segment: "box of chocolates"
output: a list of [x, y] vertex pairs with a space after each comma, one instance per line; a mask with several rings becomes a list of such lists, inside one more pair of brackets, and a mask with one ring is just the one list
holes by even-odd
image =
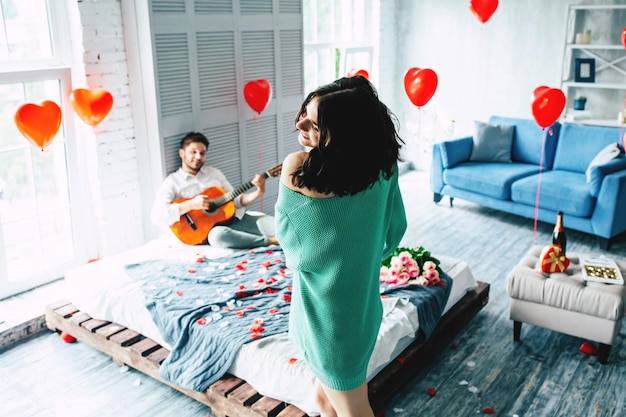
[[615, 261], [607, 258], [581, 258], [581, 265], [583, 277], [585, 280], [605, 283], [623, 285], [624, 281], [622, 274]]

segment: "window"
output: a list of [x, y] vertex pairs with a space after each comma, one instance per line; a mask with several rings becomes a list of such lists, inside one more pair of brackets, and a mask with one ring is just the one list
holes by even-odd
[[379, 35], [379, 0], [304, 0], [304, 34], [305, 90], [307, 94], [318, 86], [330, 82], [345, 75], [352, 69], [366, 70], [370, 75], [370, 80], [377, 75], [371, 72], [377, 65]]
[[70, 179], [71, 168], [68, 149], [72, 147], [65, 110], [60, 129], [50, 144], [43, 151], [32, 144], [20, 133], [14, 121], [16, 110], [25, 103], [39, 104], [45, 100], [53, 101], [63, 109], [69, 108], [65, 103], [71, 80], [67, 34], [62, 32], [68, 23], [61, 24], [56, 18], [68, 14], [59, 9], [65, 2], [38, 0], [0, 0], [0, 112], [0, 298], [26, 290], [43, 283], [62, 277], [67, 266], [76, 262], [78, 245], [74, 234], [76, 227], [71, 200], [74, 188]]

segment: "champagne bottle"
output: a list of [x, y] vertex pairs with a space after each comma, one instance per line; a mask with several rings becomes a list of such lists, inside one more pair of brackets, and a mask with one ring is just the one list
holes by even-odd
[[567, 242], [566, 237], [566, 233], [564, 228], [563, 219], [563, 213], [559, 211], [557, 214], [557, 218], [555, 226], [552, 235], [552, 243], [557, 244], [561, 246], [563, 255], [565, 255], [566, 251], [566, 244]]

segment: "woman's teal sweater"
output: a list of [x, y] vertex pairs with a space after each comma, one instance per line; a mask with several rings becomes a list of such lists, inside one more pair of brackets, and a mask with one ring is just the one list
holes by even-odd
[[322, 198], [312, 198], [294, 191], [281, 184], [276, 205], [277, 236], [286, 256], [287, 266], [294, 271], [294, 275], [289, 333], [317, 378], [325, 385], [333, 389], [343, 391], [354, 389], [365, 383], [368, 363], [374, 347], [382, 318], [382, 308], [379, 291], [379, 273], [381, 261], [397, 247], [406, 229], [406, 218], [396, 170], [391, 179], [379, 181], [369, 188], [353, 196]]

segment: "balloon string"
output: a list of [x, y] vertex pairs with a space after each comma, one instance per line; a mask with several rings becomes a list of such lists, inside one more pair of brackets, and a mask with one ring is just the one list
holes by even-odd
[[[545, 145], [546, 137], [548, 133], [544, 127], [543, 130], [542, 144], [541, 148], [539, 168], [538, 183], [536, 194], [535, 211], [534, 221], [533, 236], [533, 243], [536, 239], [538, 220], [538, 214], [540, 195], [541, 178], [543, 169], [544, 149]], [[552, 128], [549, 129], [552, 131]]]
[[[259, 123], [259, 118], [258, 120], [256, 114], [253, 119], [255, 122], [257, 126], [257, 136], [258, 148], [259, 164], [259, 168], [262, 173], [263, 165], [262, 149], [261, 142], [261, 135]], [[264, 199], [262, 195], [260, 202], [260, 211], [263, 212], [263, 207]]]
[[624, 99], [624, 103], [621, 113], [620, 111], [620, 116], [621, 116], [619, 121], [620, 125], [620, 131], [618, 140], [618, 144], [620, 139], [622, 140], [622, 148], [626, 150], [626, 134], [625, 130], [624, 119], [626, 119], [626, 94], [625, 92]]

